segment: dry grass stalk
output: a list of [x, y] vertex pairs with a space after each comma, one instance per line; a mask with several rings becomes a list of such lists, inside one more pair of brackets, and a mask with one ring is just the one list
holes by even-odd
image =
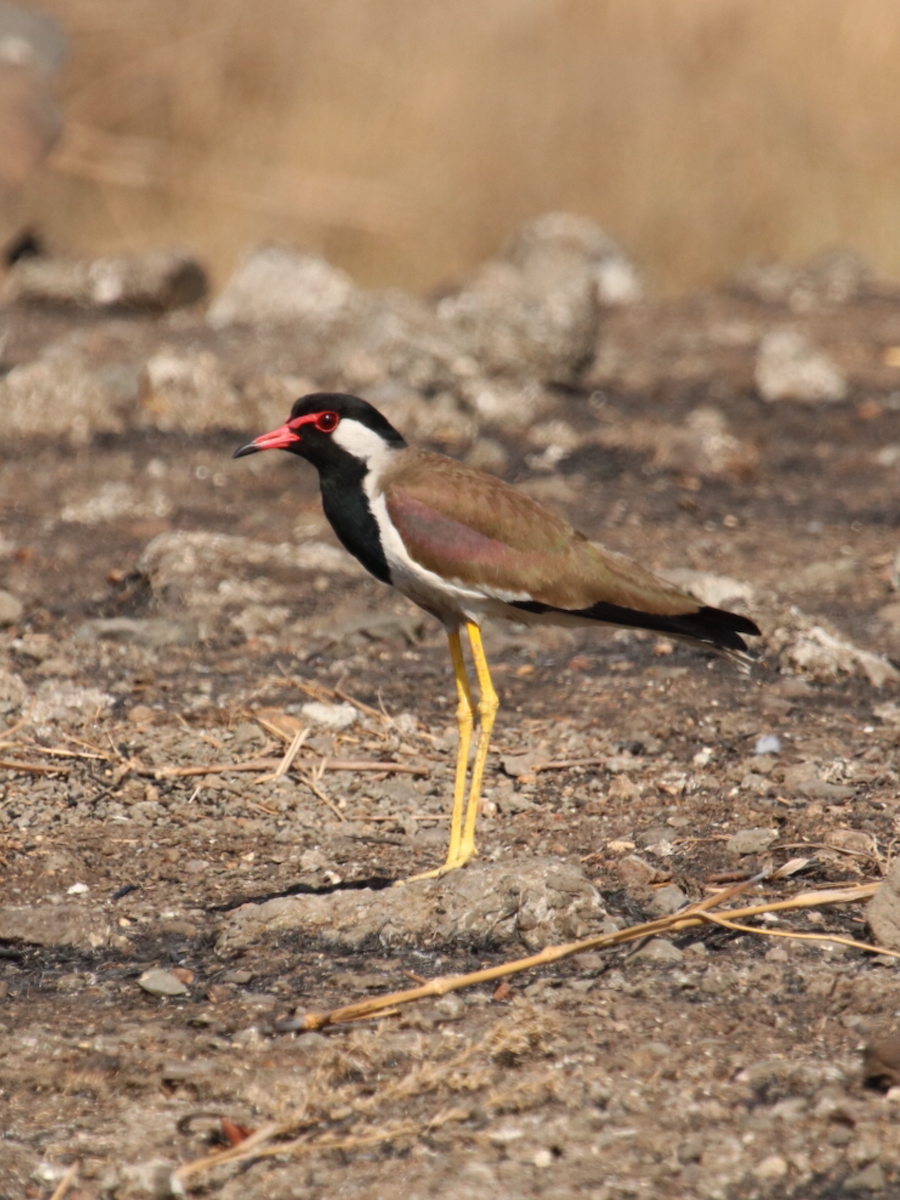
[[[137, 774], [157, 779], [198, 776], [231, 772], [265, 771], [275, 769], [282, 760], [271, 758], [261, 758], [242, 762], [224, 762], [184, 767], [149, 767], [140, 769]], [[429, 775], [428, 767], [389, 761], [331, 758], [301, 759], [303, 765], [317, 770], [321, 768], [328, 770], [394, 773], [404, 773], [418, 775]], [[57, 770], [65, 770], [65, 768], [46, 768]]]
[[70, 773], [71, 768], [57, 764], [45, 764], [7, 759], [0, 759], [0, 769], [14, 770], [32, 774], [60, 774], [64, 775]]
[[796, 940], [839, 944], [900, 959], [900, 953], [857, 940], [839, 935], [795, 932], [787, 930], [778, 930], [760, 927], [746, 926], [724, 918], [717, 914], [708, 914], [709, 921], [736, 932], [747, 933], [770, 937], [778, 937]]
[[60, 1178], [59, 1182], [50, 1199], [51, 1200], [62, 1200], [66, 1193], [77, 1178], [80, 1164], [77, 1162], [72, 1163], [64, 1175]]
[[[328, 1150], [349, 1150], [416, 1137], [471, 1117], [471, 1107], [446, 1105], [425, 1121], [385, 1121], [385, 1106], [430, 1094], [461, 1092], [466, 1094], [492, 1087], [479, 1106], [492, 1111], [518, 1111], [532, 1106], [562, 1083], [557, 1070], [536, 1080], [531, 1078], [511, 1086], [508, 1081], [509, 1067], [541, 1052], [542, 1045], [554, 1030], [553, 1018], [528, 1007], [515, 1021], [506, 1016], [481, 1037], [448, 1058], [422, 1060], [400, 1078], [384, 1084], [372, 1095], [359, 1096], [353, 1084], [343, 1085], [343, 1072], [348, 1067], [356, 1071], [368, 1065], [365, 1051], [357, 1043], [356, 1054], [339, 1053], [317, 1072], [303, 1108], [281, 1121], [269, 1123], [238, 1145], [183, 1165], [175, 1174], [180, 1180], [207, 1170], [260, 1157], [295, 1157]], [[345, 1114], [352, 1109], [353, 1126], [342, 1130], [321, 1130], [323, 1120], [331, 1121], [336, 1107]]]
[[[731, 888], [678, 913], [615, 932], [546, 948], [534, 955], [467, 974], [437, 978], [422, 986], [370, 999], [325, 1012], [309, 1012], [297, 1021], [295, 1028], [299, 1031], [318, 1030], [330, 1025], [378, 1015], [385, 1009], [507, 977], [533, 968], [547, 965], [589, 950], [599, 950], [712, 923], [721, 923], [708, 910], [744, 890], [756, 880]], [[765, 914], [870, 899], [880, 884], [868, 884], [845, 889], [825, 889], [801, 894], [790, 899], [730, 910], [726, 919], [732, 921]], [[886, 953], [881, 948], [863, 943], [854, 944], [875, 953]], [[750, 933], [769, 932], [748, 926], [743, 930]], [[832, 941], [836, 939], [822, 935], [821, 940]]]
[[272, 773], [261, 776], [256, 782], [259, 783], [272, 781], [282, 777], [288, 772], [301, 747], [309, 735], [310, 730], [308, 726], [299, 730], [292, 740], [283, 757], [276, 768]]

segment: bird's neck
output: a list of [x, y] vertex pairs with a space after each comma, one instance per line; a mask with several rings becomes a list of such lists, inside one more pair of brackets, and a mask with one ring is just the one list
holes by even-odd
[[324, 513], [342, 544], [370, 573], [383, 582], [391, 583], [390, 571], [383, 548], [378, 524], [372, 512], [366, 486], [370, 472], [367, 464], [359, 459], [348, 456], [320, 471], [320, 486]]

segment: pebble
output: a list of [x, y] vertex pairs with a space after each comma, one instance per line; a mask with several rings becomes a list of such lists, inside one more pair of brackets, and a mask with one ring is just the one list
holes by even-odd
[[122, 617], [93, 619], [82, 623], [74, 633], [77, 640], [102, 640], [131, 643], [154, 647], [163, 647], [173, 645], [194, 645], [200, 637], [197, 622], [187, 619], [149, 618], [142, 619]]
[[876, 941], [887, 949], [900, 950], [900, 858], [896, 858], [890, 869], [867, 907], [867, 920]]
[[762, 1182], [773, 1181], [783, 1178], [788, 1172], [788, 1164], [782, 1156], [777, 1154], [772, 1154], [765, 1158], [752, 1169], [753, 1175]]
[[884, 1191], [886, 1184], [885, 1174], [879, 1163], [873, 1162], [862, 1170], [846, 1178], [842, 1185], [842, 1190], [849, 1193], [872, 1192], [879, 1192]]
[[188, 994], [188, 989], [185, 984], [169, 971], [159, 968], [155, 968], [145, 972], [139, 977], [138, 984], [142, 989], [152, 995], [161, 997], [172, 996], [180, 996]]
[[19, 906], [12, 905], [0, 906], [0, 941], [46, 946], [71, 946], [87, 950], [95, 949], [107, 943], [110, 932], [109, 926], [101, 916], [90, 911], [84, 906], [76, 904], [51, 904]]
[[617, 871], [622, 885], [630, 891], [646, 889], [656, 876], [656, 868], [644, 859], [637, 855], [627, 855], [617, 865]]
[[336, 704], [314, 701], [310, 701], [301, 706], [301, 715], [311, 722], [323, 728], [334, 730], [344, 730], [353, 726], [359, 718], [359, 711], [352, 705], [348, 703]]
[[24, 607], [21, 601], [7, 590], [0, 590], [0, 627], [15, 624], [23, 615]]
[[728, 852], [740, 856], [764, 853], [778, 838], [778, 830], [756, 827], [739, 831], [729, 838], [726, 847]]
[[653, 938], [637, 951], [627, 960], [628, 962], [641, 961], [662, 964], [682, 962], [684, 956], [683, 952], [667, 939], [661, 938]]
[[760, 343], [755, 368], [755, 379], [758, 390], [763, 399], [769, 402], [792, 400], [809, 403], [841, 401], [846, 398], [848, 389], [846, 380], [827, 354], [815, 347], [801, 333], [788, 329], [779, 329], [766, 334]]
[[812, 780], [796, 786], [796, 793], [808, 799], [815, 799], [826, 800], [834, 804], [841, 804], [853, 798], [856, 794], [857, 789], [851, 786], [836, 784], [822, 780]]
[[118, 1165], [100, 1180], [100, 1196], [105, 1200], [171, 1200], [185, 1195], [183, 1187], [173, 1177], [174, 1163], [163, 1159], [153, 1159], [141, 1163]]
[[888, 1087], [900, 1085], [900, 1026], [881, 1030], [871, 1036], [864, 1049], [863, 1060], [863, 1069], [865, 1081], [871, 1086]]
[[781, 753], [782, 747], [782, 742], [780, 737], [775, 734], [766, 734], [760, 736], [754, 744], [753, 755], [776, 755]]
[[674, 884], [671, 884], [655, 890], [651, 901], [648, 906], [649, 911], [654, 915], [661, 916], [669, 915], [677, 911], [687, 903], [688, 898], [681, 888]]
[[454, 993], [450, 993], [438, 1000], [434, 1006], [436, 1014], [444, 1021], [459, 1021], [465, 1016], [466, 1005], [462, 997]]

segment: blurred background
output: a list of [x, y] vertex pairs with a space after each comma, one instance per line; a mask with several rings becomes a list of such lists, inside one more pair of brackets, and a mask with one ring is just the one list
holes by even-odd
[[[656, 291], [679, 292], [722, 280], [751, 260], [774, 257], [798, 260], [836, 244], [857, 248], [882, 275], [900, 275], [900, 5], [869, 0], [580, 0], [227, 0], [41, 0], [40, 11], [55, 18], [69, 39], [64, 59], [58, 44], [40, 63], [6, 60], [21, 89], [28, 75], [34, 95], [14, 102], [28, 118], [31, 139], [4, 175], [4, 228], [37, 228], [53, 250], [86, 255], [176, 245], [196, 250], [220, 284], [248, 247], [277, 238], [321, 253], [367, 285], [429, 289], [456, 277], [494, 252], [519, 221], [547, 210], [569, 210], [595, 219], [638, 258]], [[51, 98], [59, 100], [63, 125], [55, 123]]]

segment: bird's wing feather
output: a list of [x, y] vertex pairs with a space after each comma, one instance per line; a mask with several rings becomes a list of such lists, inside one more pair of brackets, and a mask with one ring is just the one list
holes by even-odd
[[410, 556], [422, 566], [461, 583], [482, 588], [499, 596], [527, 599], [555, 609], [574, 611], [605, 603], [654, 614], [675, 615], [696, 612], [701, 603], [631, 561], [592, 543], [562, 519], [511, 485], [442, 456], [419, 452], [414, 464], [402, 463], [382, 483], [387, 509]]

